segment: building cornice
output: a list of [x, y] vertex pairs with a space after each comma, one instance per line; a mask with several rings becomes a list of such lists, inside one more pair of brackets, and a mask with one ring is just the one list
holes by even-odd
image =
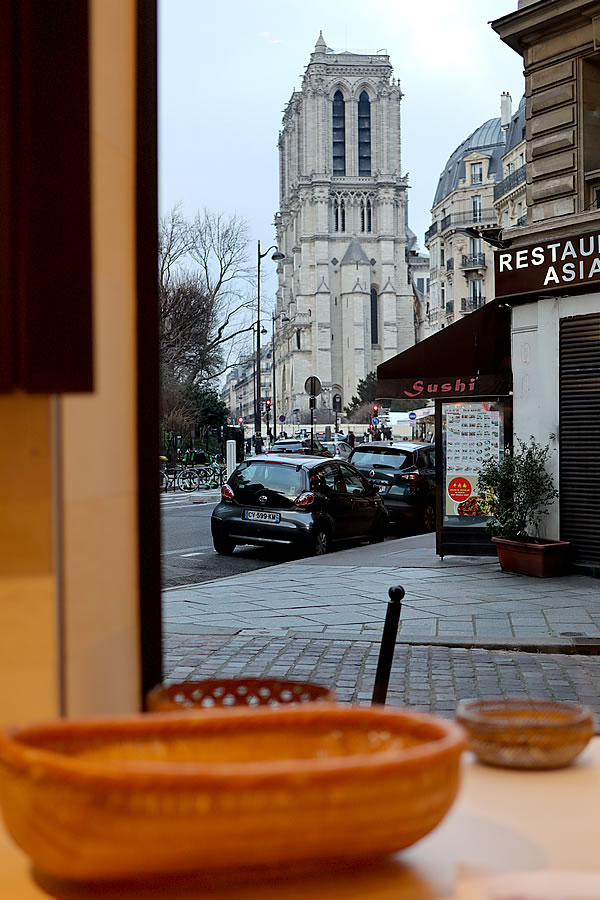
[[582, 24], [584, 20], [589, 20], [600, 13], [600, 0], [590, 0], [582, 3], [582, 0], [539, 0], [532, 4], [491, 22], [491, 26], [503, 41], [523, 57], [526, 47], [540, 41], [541, 36], [547, 36], [554, 33], [560, 34]]

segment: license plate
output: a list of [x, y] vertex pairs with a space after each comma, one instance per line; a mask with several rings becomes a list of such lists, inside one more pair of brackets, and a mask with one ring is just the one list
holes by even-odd
[[281, 517], [279, 513], [263, 511], [248, 510], [244, 510], [243, 515], [244, 519], [276, 524], [280, 522]]

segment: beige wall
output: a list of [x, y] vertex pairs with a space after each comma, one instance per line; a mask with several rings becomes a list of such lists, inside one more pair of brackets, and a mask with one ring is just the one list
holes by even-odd
[[18, 394], [0, 397], [0, 468], [4, 474], [0, 503], [0, 722], [59, 715], [61, 708], [61, 672], [64, 676], [64, 708], [69, 716], [135, 711], [139, 704], [139, 647], [137, 550], [136, 341], [135, 98], [136, 0], [91, 0], [91, 60], [93, 273], [95, 392], [58, 398]]

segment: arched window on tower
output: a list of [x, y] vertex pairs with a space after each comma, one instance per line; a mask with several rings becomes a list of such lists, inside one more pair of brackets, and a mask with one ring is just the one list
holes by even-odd
[[361, 232], [365, 232], [366, 226], [365, 208], [365, 204], [364, 199], [361, 199], [360, 204], [360, 228]]
[[339, 230], [339, 204], [337, 198], [336, 198], [333, 205], [334, 225], [334, 229], [337, 233]]
[[345, 157], [345, 102], [342, 94], [339, 89], [335, 94], [333, 99], [332, 122], [333, 169], [333, 176], [343, 176], [346, 174]]
[[342, 199], [340, 203], [340, 231], [345, 233], [346, 227], [346, 212], [345, 201]]
[[370, 295], [371, 328], [371, 344], [378, 344], [378, 303], [377, 288], [371, 288]]
[[366, 206], [366, 229], [368, 233], [372, 232], [372, 207], [371, 200], [368, 198]]
[[370, 104], [369, 97], [366, 91], [362, 91], [359, 97], [358, 110], [358, 144], [359, 166], [359, 176], [371, 176], [371, 125]]

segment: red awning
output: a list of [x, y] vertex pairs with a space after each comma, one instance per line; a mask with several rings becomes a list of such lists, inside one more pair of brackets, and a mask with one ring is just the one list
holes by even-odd
[[492, 301], [460, 320], [378, 366], [377, 398], [393, 398], [426, 400], [508, 395], [512, 388], [511, 351], [511, 310]]

